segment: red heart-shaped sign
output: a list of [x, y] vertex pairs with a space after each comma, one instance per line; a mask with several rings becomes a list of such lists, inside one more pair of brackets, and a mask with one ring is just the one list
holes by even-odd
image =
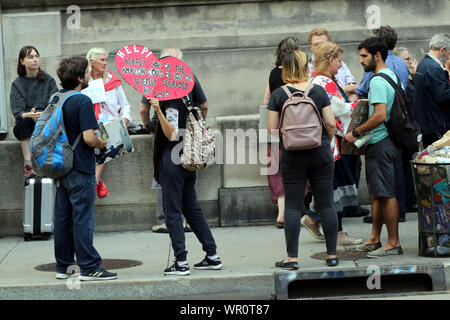
[[125, 81], [141, 93], [147, 98], [154, 97], [161, 101], [182, 98], [192, 91], [194, 84], [194, 77], [189, 67], [182, 61], [174, 57], [166, 57], [159, 60], [149, 49], [144, 46], [136, 45], [128, 45], [119, 50], [116, 55], [115, 62], [117, 69]]

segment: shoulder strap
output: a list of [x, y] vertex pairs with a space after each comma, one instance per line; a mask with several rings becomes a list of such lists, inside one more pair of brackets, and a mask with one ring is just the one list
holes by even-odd
[[305, 90], [304, 96], [307, 97], [314, 86], [315, 85], [311, 82], [309, 82], [307, 88]]
[[[81, 92], [74, 90], [70, 90], [70, 91], [63, 93], [58, 92], [53, 95], [52, 97], [53, 99], [53, 96], [58, 95], [60, 99], [57, 104], [61, 107], [63, 107], [64, 103], [68, 100], [67, 99], [75, 95], [82, 94]], [[72, 150], [76, 150], [75, 149], [79, 142], [81, 138], [82, 134], [82, 131], [78, 136], [74, 143], [72, 145]]]
[[398, 88], [402, 90], [403, 91], [402, 87], [401, 86], [401, 81], [397, 74], [393, 73], [395, 74], [397, 79], [397, 83], [395, 83], [389, 75], [380, 72], [375, 75], [381, 77], [387, 81], [394, 89]]
[[292, 92], [287, 88], [287, 85], [284, 85], [280, 87], [284, 90], [288, 97], [288, 99], [292, 96]]
[[77, 146], [82, 136], [82, 131], [78, 136], [76, 140], [75, 141], [72, 146], [72, 150], [76, 150], [75, 149]]

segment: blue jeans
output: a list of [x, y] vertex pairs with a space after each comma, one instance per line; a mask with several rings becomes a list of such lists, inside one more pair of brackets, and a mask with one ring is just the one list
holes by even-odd
[[216, 254], [216, 245], [210, 229], [206, 220], [198, 203], [195, 189], [196, 173], [186, 170], [180, 165], [174, 164], [171, 159], [171, 148], [165, 148], [163, 154], [161, 163], [160, 180], [162, 191], [165, 219], [166, 225], [170, 236], [175, 257], [179, 261], [186, 261], [187, 253], [185, 242], [185, 236], [182, 216], [184, 215], [190, 227], [202, 245], [202, 248], [208, 256], [212, 256]]
[[94, 224], [94, 209], [96, 190], [96, 182], [95, 175], [84, 174], [73, 170], [66, 175], [59, 179], [60, 184], [57, 188], [55, 204], [54, 231], [54, 244], [55, 256], [57, 264], [56, 269], [58, 273], [66, 273], [68, 266], [75, 265], [74, 256], [76, 255], [77, 264], [80, 268], [81, 274], [85, 275], [98, 270], [102, 261], [100, 255], [93, 246]]

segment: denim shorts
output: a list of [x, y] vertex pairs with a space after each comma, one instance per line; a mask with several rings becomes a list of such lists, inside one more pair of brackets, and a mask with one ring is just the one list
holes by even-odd
[[365, 159], [366, 176], [369, 192], [376, 199], [384, 197], [387, 198], [392, 198], [396, 197], [395, 180], [395, 164], [400, 152], [394, 144], [389, 136], [384, 139], [374, 144], [369, 144], [366, 150]]

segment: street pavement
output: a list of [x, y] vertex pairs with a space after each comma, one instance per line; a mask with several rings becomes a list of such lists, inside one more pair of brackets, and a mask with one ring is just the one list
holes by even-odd
[[[445, 272], [445, 282], [439, 290], [450, 290], [450, 258], [427, 258], [418, 256], [418, 228], [417, 213], [408, 213], [406, 222], [398, 224], [404, 255], [373, 260], [364, 258], [353, 261], [341, 261], [338, 267], [331, 268], [327, 267], [324, 260], [318, 260], [311, 257], [314, 253], [325, 252], [325, 243], [316, 240], [305, 230], [301, 229], [299, 252], [299, 272], [285, 271], [274, 267], [274, 263], [286, 257], [284, 231], [272, 225], [212, 229], [224, 267], [220, 271], [194, 269], [193, 265], [204, 258], [204, 254], [198, 241], [193, 233], [186, 233], [186, 240], [191, 276], [164, 276], [163, 271], [168, 263], [173, 264], [173, 250], [168, 258], [170, 241], [168, 234], [159, 234], [148, 231], [137, 232], [95, 233], [94, 244], [103, 259], [128, 259], [141, 261], [142, 265], [124, 269], [111, 270], [118, 273], [118, 280], [97, 282], [83, 282], [79, 283], [78, 279], [57, 280], [54, 272], [35, 271], [36, 266], [54, 262], [53, 240], [24, 242], [22, 237], [7, 237], [0, 239], [0, 300], [8, 299], [231, 299], [235, 300], [248, 299], [272, 300], [278, 298], [279, 289], [276, 284], [277, 275], [294, 276], [323, 271], [325, 276], [331, 271], [335, 272], [365, 268], [375, 264], [379, 266], [443, 265]], [[343, 229], [350, 235], [366, 240], [371, 230], [371, 225], [363, 223], [360, 218], [344, 218]], [[387, 236], [385, 227], [382, 234], [382, 244], [386, 241]], [[345, 249], [341, 245], [338, 250]]]

